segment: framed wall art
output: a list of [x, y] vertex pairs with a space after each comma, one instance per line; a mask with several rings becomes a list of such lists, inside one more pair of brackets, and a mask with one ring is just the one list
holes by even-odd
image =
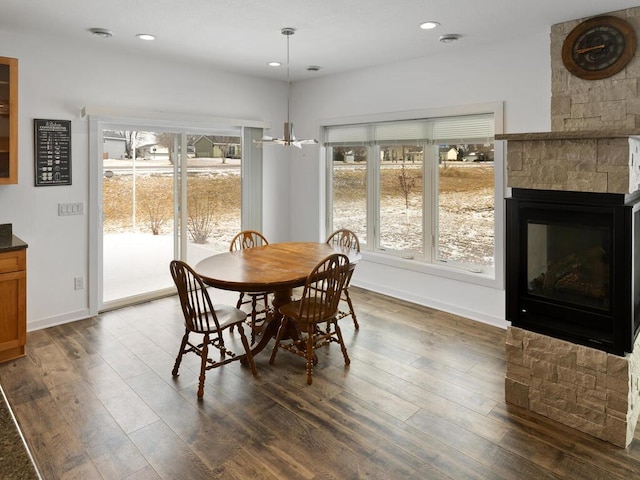
[[71, 148], [71, 120], [34, 119], [35, 184], [37, 186], [71, 185], [72, 181]]

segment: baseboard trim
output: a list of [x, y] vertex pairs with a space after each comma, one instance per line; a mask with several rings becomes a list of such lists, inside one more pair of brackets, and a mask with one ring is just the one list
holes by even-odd
[[29, 332], [51, 327], [89, 318], [91, 317], [89, 309], [83, 309], [72, 312], [69, 312], [64, 314], [27, 322], [27, 331]]
[[462, 308], [458, 306], [441, 302], [433, 298], [415, 295], [409, 293], [366, 281], [351, 282], [354, 287], [358, 287], [392, 297], [439, 310], [503, 329], [506, 329], [511, 323], [501, 318]]

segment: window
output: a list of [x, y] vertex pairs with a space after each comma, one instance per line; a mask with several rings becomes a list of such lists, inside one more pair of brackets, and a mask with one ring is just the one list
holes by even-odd
[[479, 113], [428, 118], [326, 126], [324, 138], [328, 166], [327, 231], [348, 227], [359, 236], [362, 250], [419, 262], [493, 275], [495, 264], [495, 219], [496, 177], [496, 164], [500, 170], [501, 161], [496, 162], [494, 147], [494, 111]]

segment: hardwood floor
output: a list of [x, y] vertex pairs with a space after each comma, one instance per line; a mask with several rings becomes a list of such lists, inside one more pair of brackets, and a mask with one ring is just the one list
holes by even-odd
[[196, 401], [198, 359], [185, 357], [178, 379], [170, 377], [183, 329], [177, 296], [102, 314], [96, 318], [29, 333], [27, 358], [0, 365], [0, 380], [44, 479], [315, 479], [627, 479], [640, 477], [640, 435], [624, 450], [504, 403], [504, 330], [351, 287], [351, 291], [361, 328], [356, 332], [349, 318], [341, 323], [352, 364], [345, 369], [339, 347], [321, 348], [312, 386], [306, 386], [304, 360], [281, 351], [272, 367], [266, 349], [255, 358], [259, 377], [253, 378], [249, 369], [236, 363], [208, 372], [203, 402]]

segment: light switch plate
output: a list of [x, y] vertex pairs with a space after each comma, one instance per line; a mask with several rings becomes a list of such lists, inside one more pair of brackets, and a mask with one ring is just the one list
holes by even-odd
[[79, 215], [83, 215], [83, 202], [78, 202], [76, 203], [58, 203], [58, 216]]

